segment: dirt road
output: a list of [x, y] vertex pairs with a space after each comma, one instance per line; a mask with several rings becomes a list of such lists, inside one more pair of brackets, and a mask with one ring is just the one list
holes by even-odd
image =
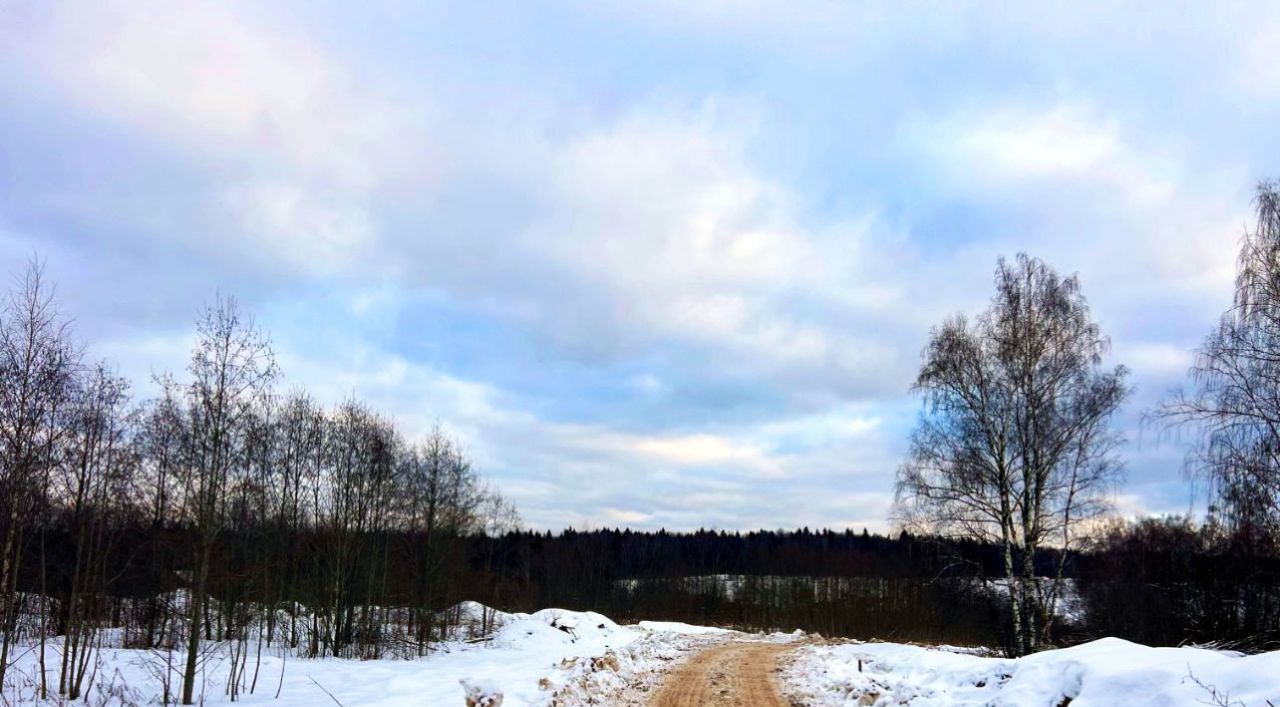
[[795, 646], [784, 644], [750, 642], [737, 642], [711, 648], [697, 655], [667, 679], [653, 701], [650, 707], [698, 707], [707, 705], [721, 707], [788, 707], [788, 703], [778, 693], [774, 676], [779, 654]]

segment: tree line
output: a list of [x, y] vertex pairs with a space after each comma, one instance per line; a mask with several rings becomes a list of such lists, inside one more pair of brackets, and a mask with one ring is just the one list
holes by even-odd
[[1082, 598], [1090, 636], [1118, 636], [1151, 645], [1205, 644], [1252, 652], [1280, 649], [1280, 555], [1274, 538], [1261, 540], [1252, 530], [1233, 527], [1214, 518], [1198, 524], [1185, 517], [1144, 519], [1110, 526], [1097, 541], [1097, 547], [1081, 559], [1076, 581]]
[[131, 401], [128, 383], [105, 363], [89, 362], [40, 265], [33, 261], [0, 306], [0, 685], [19, 646], [35, 646], [39, 662], [37, 695], [78, 699], [94, 681], [105, 628], [122, 629], [125, 646], [165, 650], [165, 700], [195, 701], [198, 675], [211, 641], [229, 648], [229, 696], [258, 685], [249, 654], [261, 657], [262, 644], [283, 645], [307, 656], [378, 657], [389, 651], [424, 656], [461, 618], [443, 610], [459, 596], [497, 581], [466, 555], [465, 537], [517, 528], [516, 509], [478, 476], [460, 445], [438, 427], [419, 439], [407, 439], [391, 419], [353, 398], [326, 409], [303, 390], [279, 391], [280, 372], [268, 338], [231, 298], [221, 298], [198, 313], [190, 361], [184, 373], [159, 375], [156, 399]]
[[[528, 611], [549, 606], [600, 611], [620, 621], [667, 620], [761, 631], [804, 629], [830, 636], [996, 647], [1015, 652], [1004, 546], [974, 538], [900, 533], [890, 536], [846, 530], [646, 532], [622, 529], [568, 530], [556, 533], [527, 531], [471, 539], [473, 562], [497, 557], [505, 579], [500, 597], [473, 595], [513, 611]], [[1033, 559], [1033, 572], [1041, 586], [1060, 576], [1055, 615], [1043, 617], [1040, 647], [1059, 647], [1109, 635], [1158, 646], [1208, 643], [1249, 651], [1280, 648], [1280, 556], [1273, 538], [1262, 541], [1252, 529], [1235, 527], [1213, 516], [1201, 524], [1184, 517], [1104, 521], [1074, 548], [1040, 547]], [[1048, 587], [1030, 587], [1033, 597]]]
[[[733, 627], [747, 631], [805, 630], [846, 637], [942, 641], [970, 645], [994, 645], [1000, 643], [999, 616], [989, 600], [987, 577], [996, 575], [1001, 560], [998, 547], [974, 540], [919, 537], [903, 532], [892, 537], [848, 530], [646, 532], [620, 529], [569, 530], [558, 533], [518, 532], [499, 537], [475, 539], [512, 564], [507, 575], [520, 579], [511, 595], [518, 610], [549, 606], [600, 611], [620, 621], [661, 620]], [[1047, 569], [1057, 557], [1047, 552], [1037, 559]]]

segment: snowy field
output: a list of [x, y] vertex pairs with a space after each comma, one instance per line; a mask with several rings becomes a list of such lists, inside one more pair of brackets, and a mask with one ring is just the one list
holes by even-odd
[[[322, 705], [419, 706], [463, 706], [468, 687], [477, 695], [503, 693], [503, 707], [597, 704], [644, 704], [643, 695], [655, 687], [670, 664], [733, 633], [724, 630], [661, 622], [622, 627], [600, 614], [549, 609], [530, 614], [498, 614], [499, 629], [485, 641], [447, 641], [431, 657], [413, 660], [302, 659], [272, 651], [264, 652], [252, 694], [244, 687], [236, 703], [305, 707]], [[172, 660], [171, 691], [178, 690], [181, 654], [138, 650], [105, 649], [100, 652], [89, 705], [158, 705], [164, 692], [163, 674]], [[17, 681], [6, 689], [0, 704], [36, 704], [37, 656], [33, 647], [20, 652], [10, 675]], [[229, 658], [215, 645], [202, 664], [203, 704], [230, 704], [226, 689]], [[57, 682], [58, 651], [51, 645], [46, 652], [52, 683]], [[246, 683], [251, 682], [255, 661], [250, 658]]]
[[[1189, 648], [1150, 648], [1114, 638], [1016, 660], [988, 657], [973, 649], [933, 648], [902, 644], [831, 641], [800, 635], [761, 636], [667, 622], [646, 622], [624, 627], [599, 614], [548, 609], [532, 614], [497, 614], [499, 628], [487, 638], [448, 641], [429, 658], [406, 660], [307, 660], [265, 650], [250, 693], [246, 688], [237, 702], [283, 706], [342, 705], [461, 707], [469, 694], [477, 699], [502, 693], [504, 707], [603, 705], [641, 707], [648, 704], [664, 677], [695, 653], [726, 642], [770, 640], [795, 643], [796, 649], [785, 654], [776, 681], [793, 706], [846, 707], [870, 705], [1051, 707], [1213, 705], [1237, 707], [1280, 707], [1280, 653], [1245, 656], [1236, 653]], [[159, 705], [167, 660], [180, 661], [179, 655], [137, 650], [102, 649], [88, 705]], [[21, 650], [0, 704], [36, 704], [34, 688], [38, 668], [34, 648]], [[211, 646], [202, 668], [203, 704], [229, 704], [225, 686], [229, 663], [224, 646]], [[50, 670], [56, 672], [58, 651], [51, 646], [46, 654]]]
[[1016, 660], [986, 657], [967, 652], [888, 643], [801, 646], [784, 669], [784, 689], [795, 703], [819, 707], [910, 705], [914, 707], [1066, 707], [1159, 707], [1209, 705], [1240, 707], [1280, 707], [1280, 652], [1248, 656], [1232, 652], [1187, 648], [1152, 648], [1112, 637], [1064, 649], [1047, 651]]

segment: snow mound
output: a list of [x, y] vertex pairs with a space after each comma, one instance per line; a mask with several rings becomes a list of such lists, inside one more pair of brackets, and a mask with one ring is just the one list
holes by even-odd
[[636, 639], [639, 635], [635, 630], [620, 626], [607, 617], [594, 612], [578, 612], [556, 609], [546, 609], [521, 618], [513, 618], [493, 635], [490, 644], [495, 647], [528, 649], [540, 646], [554, 646], [580, 643], [593, 646], [607, 647], [624, 645]]
[[491, 608], [474, 601], [464, 601], [436, 613], [441, 624], [449, 627], [442, 637], [448, 641], [463, 641], [485, 638], [496, 630], [515, 620], [527, 617], [526, 614], [510, 613]]
[[1280, 653], [1246, 656], [1236, 653], [1190, 648], [1152, 648], [1112, 637], [1065, 649], [1047, 651], [1019, 659], [991, 658], [930, 648], [887, 643], [803, 647], [784, 674], [794, 700], [817, 707], [864, 705], [967, 706], [1014, 707], [1069, 704], [1073, 707], [1115, 706], [1144, 707], [1203, 704], [1264, 705], [1280, 696]]

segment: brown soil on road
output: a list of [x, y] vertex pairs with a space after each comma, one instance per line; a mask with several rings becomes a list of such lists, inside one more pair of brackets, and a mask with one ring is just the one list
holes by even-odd
[[774, 681], [778, 655], [796, 646], [785, 644], [747, 642], [737, 642], [711, 648], [695, 656], [681, 668], [668, 677], [650, 707], [698, 707], [708, 705], [719, 707], [788, 707], [789, 703], [780, 696]]

